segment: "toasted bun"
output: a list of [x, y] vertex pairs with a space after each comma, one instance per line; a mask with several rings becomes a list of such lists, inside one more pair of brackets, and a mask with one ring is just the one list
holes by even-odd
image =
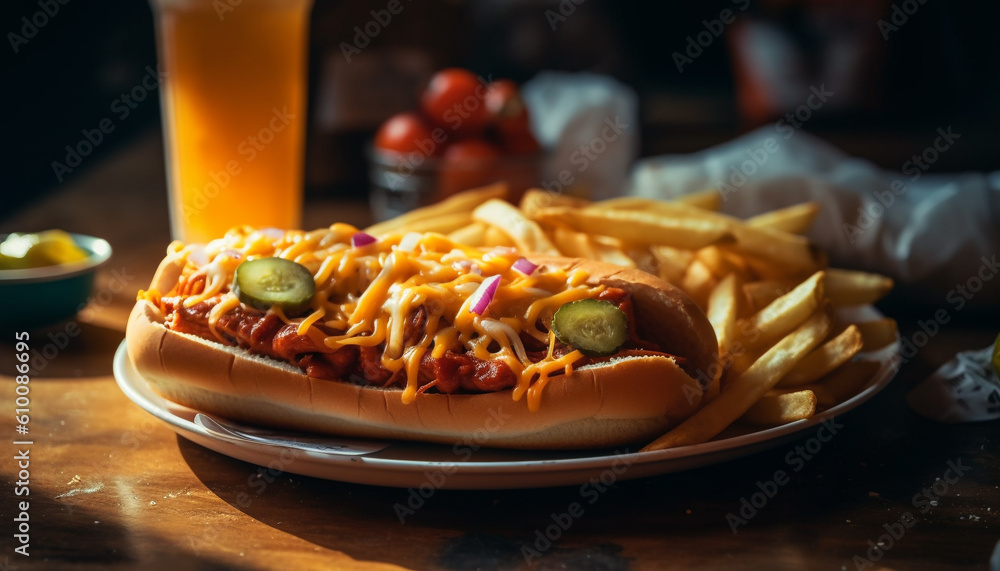
[[[243, 422], [307, 431], [363, 437], [428, 441], [452, 445], [464, 443], [511, 448], [562, 449], [602, 447], [651, 440], [686, 418], [700, 407], [707, 371], [712, 371], [718, 358], [715, 335], [704, 313], [679, 290], [646, 273], [606, 264], [560, 258], [532, 257], [535, 262], [588, 270], [591, 283], [601, 283], [632, 292], [640, 335], [687, 359], [683, 368], [668, 357], [630, 357], [576, 369], [572, 374], [553, 377], [544, 390], [539, 411], [529, 412], [526, 398], [514, 402], [511, 390], [481, 394], [420, 394], [412, 404], [403, 404], [400, 389], [361, 386], [351, 383], [310, 378], [292, 365], [165, 328], [159, 308], [141, 299], [131, 312], [126, 335], [128, 354], [135, 368], [159, 394], [172, 401], [203, 411]], [[180, 267], [165, 259], [150, 288], [168, 291], [178, 279]]]

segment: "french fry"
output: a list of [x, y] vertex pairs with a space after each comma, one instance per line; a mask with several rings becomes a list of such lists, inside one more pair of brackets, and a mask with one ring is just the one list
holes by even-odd
[[517, 244], [512, 240], [510, 236], [497, 227], [492, 225], [486, 225], [484, 236], [484, 242], [483, 246], [488, 247], [502, 246], [503, 247], [517, 247]]
[[[827, 263], [821, 252], [803, 237], [767, 227], [753, 227], [736, 218], [705, 210], [680, 202], [665, 202], [633, 197], [623, 197], [595, 203], [573, 215], [581, 217], [602, 217], [609, 221], [616, 218], [634, 221], [631, 227], [618, 230], [631, 233], [626, 236], [611, 235], [630, 240], [694, 249], [714, 243], [726, 244], [726, 248], [781, 264], [793, 271], [810, 273], [824, 267]], [[681, 238], [675, 230], [679, 220], [691, 228], [721, 227], [725, 229], [715, 240], [699, 245], [689, 242], [681, 243]], [[672, 226], [675, 231], [667, 235], [661, 230], [664, 224]], [[578, 229], [585, 230], [573, 223], [569, 223]], [[634, 217], [628, 218], [625, 213], [631, 213]], [[541, 216], [548, 208], [537, 213]], [[731, 235], [736, 241], [728, 240]]]
[[[701, 208], [694, 204], [681, 200], [666, 201], [637, 197], [619, 197], [593, 203], [584, 209], [593, 212], [618, 211], [639, 211], [663, 218], [690, 218], [708, 221], [725, 226], [742, 222], [737, 218]], [[699, 199], [694, 199], [696, 203]]]
[[736, 334], [736, 319], [738, 307], [736, 276], [731, 274], [718, 283], [709, 296], [707, 316], [715, 331], [719, 347], [720, 355], [727, 355]]
[[746, 219], [746, 225], [758, 228], [769, 228], [795, 234], [802, 234], [810, 227], [819, 211], [819, 205], [814, 202], [807, 202], [772, 211]]
[[742, 330], [748, 332], [745, 336], [748, 346], [765, 346], [782, 337], [805, 321], [820, 305], [824, 297], [825, 287], [825, 272], [819, 271], [784, 295], [778, 298], [749, 318]]
[[490, 199], [476, 207], [472, 213], [472, 219], [492, 225], [508, 235], [520, 250], [527, 252], [533, 252], [554, 255], [560, 255], [559, 251], [552, 243], [538, 224], [524, 216], [517, 208], [499, 199]]
[[593, 236], [591, 239], [591, 244], [594, 254], [594, 259], [601, 261], [615, 264], [626, 267], [637, 267], [638, 260], [628, 255], [625, 251], [620, 240], [605, 236]]
[[739, 275], [740, 281], [742, 283], [753, 281], [749, 269], [746, 258], [734, 252], [720, 250], [723, 256], [727, 259], [729, 263]]
[[763, 396], [739, 419], [750, 424], [766, 426], [775, 426], [809, 418], [815, 415], [818, 400], [816, 394], [810, 390], [799, 390], [799, 391], [781, 394], [770, 394]]
[[651, 251], [649, 246], [644, 244], [628, 244], [619, 241], [626, 256], [632, 260], [637, 268], [653, 275], [658, 275], [659, 269], [659, 264], [657, 259]]
[[792, 289], [796, 284], [789, 280], [761, 280], [743, 284], [742, 289], [746, 299], [753, 311], [758, 311], [766, 306]]
[[659, 277], [673, 284], [679, 284], [683, 277], [694, 256], [694, 252], [690, 250], [679, 249], [667, 246], [657, 245], [650, 247], [650, 251], [654, 257], [657, 263]]
[[687, 270], [681, 280], [680, 285], [681, 289], [697, 304], [702, 308], [706, 307], [711, 293], [718, 281], [704, 263], [696, 259], [688, 266]]
[[447, 234], [465, 227], [472, 222], [469, 212], [456, 212], [454, 213], [444, 214], [412, 221], [404, 227], [395, 231], [416, 232], [422, 232], [420, 233], [433, 232]]
[[535, 213], [544, 208], [560, 206], [566, 206], [579, 208], [589, 205], [590, 201], [580, 198], [541, 189], [529, 189], [523, 195], [519, 205], [520, 210], [529, 218], [533, 218]]
[[858, 327], [852, 324], [839, 334], [815, 350], [804, 358], [778, 383], [779, 387], [787, 388], [796, 387], [814, 382], [847, 362], [860, 351], [863, 345], [862, 336]]
[[639, 197], [626, 196], [602, 200], [594, 203], [591, 205], [593, 209], [608, 210], [646, 210], [659, 207], [662, 201], [658, 200]]
[[805, 321], [823, 303], [825, 273], [818, 272], [786, 294], [776, 299], [770, 304], [745, 319], [738, 322], [739, 338], [732, 345], [732, 363], [724, 381], [734, 378], [743, 372], [767, 350], [776, 340], [781, 338]]
[[735, 238], [735, 242], [722, 244], [720, 247], [779, 265], [786, 272], [813, 272], [826, 267], [825, 257], [816, 247], [803, 237], [764, 227], [753, 227], [743, 224], [732, 224], [729, 231]]
[[852, 397], [865, 388], [880, 369], [880, 364], [875, 361], [855, 361], [844, 365], [821, 379], [817, 383], [798, 387], [803, 390], [807, 389], [811, 390], [816, 394], [820, 408], [827, 409]]
[[549, 235], [557, 249], [565, 256], [582, 258], [587, 259], [593, 259], [596, 255], [591, 241], [586, 233], [576, 231], [565, 226], [557, 225], [550, 229]]
[[867, 352], [880, 349], [896, 341], [898, 334], [898, 328], [895, 320], [890, 318], [884, 318], [856, 324], [860, 331], [863, 341], [862, 352]]
[[627, 255], [620, 245], [620, 241], [598, 236], [593, 236], [573, 230], [564, 226], [556, 226], [551, 229], [549, 234], [556, 247], [563, 255], [607, 262], [627, 267], [636, 267], [636, 263], [633, 258]]
[[708, 246], [697, 251], [696, 256], [711, 272], [717, 278], [721, 279], [726, 276], [738, 272], [737, 268], [733, 265], [723, 251], [716, 247], [712, 246]]
[[877, 301], [886, 295], [893, 288], [893, 280], [885, 276], [866, 272], [836, 269], [829, 269], [827, 279], [827, 297], [836, 305], [841, 306], [871, 304]]
[[739, 256], [747, 266], [750, 273], [755, 279], [779, 282], [782, 281], [789, 281], [796, 283], [813, 272], [806, 272], [805, 275], [799, 270], [786, 267], [779, 263], [762, 259], [749, 255], [741, 255], [734, 251], [733, 254]]
[[686, 194], [675, 198], [674, 201], [696, 207], [704, 210], [713, 211], [718, 211], [721, 205], [721, 195], [717, 190], [712, 189]]
[[825, 311], [819, 311], [769, 349], [740, 376], [724, 386], [720, 394], [677, 427], [645, 447], [641, 451], [649, 451], [703, 443], [714, 437], [743, 415], [806, 355], [822, 342], [829, 330], [831, 320]]
[[[707, 303], [707, 316], [716, 334], [720, 355], [724, 365], [729, 360], [731, 345], [736, 335], [736, 321], [739, 310], [739, 300], [737, 296], [737, 277], [731, 274], [718, 283], [710, 293]], [[715, 380], [706, 391], [704, 397], [706, 403], [716, 397], [721, 389], [723, 369], [720, 369], [718, 374], [720, 378]]]
[[[725, 224], [704, 218], [688, 217], [664, 217], [655, 212], [602, 209], [598, 210], [558, 207], [542, 209], [536, 213], [535, 220], [554, 224], [561, 222], [576, 230], [594, 234], [610, 236], [630, 242], [663, 245], [687, 249], [695, 249], [726, 241], [728, 234]], [[689, 206], [688, 210], [698, 210]]]
[[472, 222], [466, 226], [453, 231], [447, 236], [455, 242], [463, 245], [477, 247], [486, 245], [486, 233], [487, 225], [480, 222]]
[[467, 213], [479, 205], [491, 199], [500, 199], [507, 196], [508, 190], [507, 184], [501, 182], [487, 186], [458, 193], [449, 197], [438, 203], [413, 210], [386, 221], [374, 224], [366, 228], [365, 232], [376, 236], [383, 235], [398, 231], [408, 232], [413, 231], [412, 226], [417, 221], [434, 218], [450, 214]]
[[[636, 197], [619, 197], [596, 202], [593, 206], [603, 209], [626, 210], [646, 210], [650, 209], [663, 210], [671, 215], [677, 215], [678, 211], [667, 206], [662, 206], [666, 203], [661, 200]], [[692, 207], [707, 211], [718, 211], [721, 201], [720, 193], [713, 189], [686, 194], [676, 197], [669, 202], [675, 205], [680, 205], [686, 207]]]

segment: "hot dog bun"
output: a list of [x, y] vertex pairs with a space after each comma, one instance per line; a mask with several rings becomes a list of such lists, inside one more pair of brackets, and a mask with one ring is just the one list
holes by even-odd
[[[575, 369], [572, 374], [553, 377], [544, 389], [540, 411], [530, 412], [524, 399], [513, 401], [511, 390], [480, 394], [421, 394], [410, 404], [402, 403], [399, 390], [310, 378], [292, 365], [165, 328], [160, 310], [147, 300], [139, 300], [131, 313], [126, 334], [128, 353], [134, 366], [156, 392], [173, 402], [243, 422], [306, 431], [375, 438], [416, 440], [455, 445], [463, 442], [496, 447], [536, 449], [572, 449], [602, 447], [651, 440], [686, 418], [700, 407], [705, 383], [719, 382], [706, 376], [718, 359], [715, 334], [703, 312], [680, 290], [647, 273], [603, 263], [529, 255], [532, 262], [587, 270], [590, 283], [619, 287], [632, 293], [639, 335], [686, 359], [682, 368], [671, 358], [659, 356], [623, 358]], [[167, 292], [180, 274], [180, 266], [167, 258], [157, 272], [151, 288]]]

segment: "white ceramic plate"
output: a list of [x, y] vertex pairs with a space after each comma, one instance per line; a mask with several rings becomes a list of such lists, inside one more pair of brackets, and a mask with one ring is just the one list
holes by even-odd
[[[622, 448], [617, 450], [559, 451], [474, 450], [469, 444], [449, 446], [398, 442], [368, 455], [348, 455], [301, 450], [228, 438], [207, 430], [193, 421], [197, 411], [166, 400], [152, 391], [145, 380], [132, 366], [123, 341], [115, 355], [114, 374], [121, 389], [136, 404], [163, 421], [183, 437], [225, 455], [262, 466], [270, 466], [292, 473], [346, 482], [395, 487], [462, 489], [503, 489], [577, 485], [603, 476], [605, 481], [633, 479], [697, 468], [752, 454], [800, 437], [807, 431], [864, 403], [888, 385], [897, 369], [899, 346], [898, 342], [863, 357], [881, 363], [880, 370], [860, 393], [848, 400], [809, 419], [753, 432], [731, 430], [707, 443], [654, 452], [636, 453]], [[875, 309], [866, 306], [849, 317], [859, 322], [882, 317]]]

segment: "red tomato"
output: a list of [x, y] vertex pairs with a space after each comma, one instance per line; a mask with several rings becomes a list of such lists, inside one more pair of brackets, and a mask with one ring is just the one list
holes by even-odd
[[526, 115], [526, 107], [520, 95], [517, 85], [512, 80], [501, 79], [490, 83], [487, 87], [486, 98], [486, 107], [495, 122], [499, 122], [506, 119], [516, 118], [522, 115]]
[[439, 184], [440, 199], [452, 194], [491, 182], [496, 179], [496, 161], [500, 156], [500, 151], [493, 144], [481, 139], [468, 139], [457, 141], [447, 147], [443, 156]]
[[540, 145], [529, 130], [520, 130], [507, 133], [501, 132], [502, 143], [504, 152], [508, 154], [517, 155], [527, 155], [536, 153], [540, 151]]
[[489, 122], [490, 117], [485, 105], [486, 87], [473, 73], [463, 69], [451, 68], [437, 72], [432, 78], [421, 98], [421, 105], [425, 116], [435, 124], [461, 136], [473, 136], [479, 134]]
[[444, 160], [448, 163], [453, 164], [478, 161], [499, 157], [500, 153], [496, 146], [482, 139], [467, 139], [460, 140], [448, 146], [444, 153]]
[[416, 152], [426, 156], [433, 156], [439, 154], [440, 146], [433, 140], [431, 130], [422, 117], [415, 113], [400, 113], [388, 119], [379, 129], [375, 138], [375, 147], [380, 150], [402, 153]]
[[496, 80], [489, 85], [486, 98], [487, 108], [492, 118], [501, 145], [505, 153], [512, 154], [531, 154], [537, 152], [540, 147], [530, 130], [530, 118], [529, 113], [515, 83], [509, 80]]

